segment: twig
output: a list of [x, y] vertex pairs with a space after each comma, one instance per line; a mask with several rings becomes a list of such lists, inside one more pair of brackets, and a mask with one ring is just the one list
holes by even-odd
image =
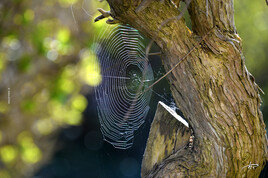
[[73, 2], [70, 7], [73, 19], [75, 23], [76, 29], [78, 31], [79, 31], [77, 22], [74, 14], [73, 7]]
[[86, 14], [87, 15], [92, 18], [94, 17], [90, 14], [88, 12], [84, 7], [84, 0], [83, 0], [82, 5], [81, 9], [82, 7], [82, 9]]
[[[192, 0], [186, 0], [186, 5], [178, 16], [172, 17], [162, 22], [158, 28], [157, 32], [155, 33], [158, 33], [163, 27], [164, 26], [171, 21], [176, 20], [180, 20], [186, 12], [191, 1]], [[148, 54], [149, 54], [151, 48], [154, 41], [152, 39], [147, 46], [146, 49], [146, 58], [148, 58]]]
[[161, 52], [156, 52], [152, 53], [147, 54], [150, 56], [157, 55], [161, 55], [163, 53]]
[[208, 0], [206, 0], [206, 17], [208, 17]]

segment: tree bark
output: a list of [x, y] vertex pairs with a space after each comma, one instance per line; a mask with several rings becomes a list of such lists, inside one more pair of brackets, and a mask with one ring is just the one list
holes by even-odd
[[153, 169], [158, 169], [163, 165], [164, 165], [166, 160], [168, 161], [172, 160], [173, 154], [180, 150], [184, 150], [187, 154], [188, 150], [183, 149], [188, 147], [186, 146], [190, 147], [189, 139], [191, 135], [191, 130], [188, 123], [173, 110], [171, 108], [160, 101], [158, 104], [154, 119], [151, 125], [150, 131], [142, 163], [141, 170], [141, 176], [144, 177], [149, 176], [151, 172], [154, 173]]
[[[192, 32], [186, 25], [184, 19], [170, 21], [158, 31], [159, 27], [163, 21], [179, 15], [179, 11], [171, 1], [154, 1], [141, 11], [136, 14], [135, 10], [141, 1], [115, 0], [107, 0], [110, 6], [112, 15], [123, 23], [129, 24], [154, 40], [162, 50], [165, 69], [169, 70], [195, 46], [195, 50], [174, 70], [168, 76], [172, 92], [176, 102], [193, 129], [195, 137], [193, 150], [179, 150], [171, 155], [172, 158], [151, 171], [148, 177], [162, 177], [166, 176], [175, 177], [196, 176], [217, 177], [255, 177], [259, 175], [267, 160], [267, 142], [265, 128], [260, 107], [261, 102], [258, 91], [258, 87], [250, 73], [246, 69], [242, 52], [241, 41], [236, 31], [234, 23], [234, 9], [232, 0], [192, 0], [188, 9], [192, 24]], [[254, 169], [245, 167], [251, 163], [260, 165]], [[211, 30], [212, 30], [202, 43], [198, 44], [199, 40]]]

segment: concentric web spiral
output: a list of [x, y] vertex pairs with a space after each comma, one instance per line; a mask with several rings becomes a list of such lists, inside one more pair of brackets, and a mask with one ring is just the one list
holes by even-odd
[[95, 88], [95, 92], [99, 118], [101, 126], [101, 130], [104, 140], [112, 144], [115, 148], [122, 149], [127, 149], [131, 147], [133, 143], [134, 133], [144, 122], [149, 110], [149, 104], [151, 96], [151, 90], [144, 92], [147, 87], [153, 82], [154, 78], [152, 69], [145, 54], [145, 47], [142, 42], [142, 37], [136, 29], [126, 25], [120, 25], [106, 30], [109, 31], [105, 33], [97, 43], [95, 51], [100, 63], [101, 68], [102, 82], [99, 86]]

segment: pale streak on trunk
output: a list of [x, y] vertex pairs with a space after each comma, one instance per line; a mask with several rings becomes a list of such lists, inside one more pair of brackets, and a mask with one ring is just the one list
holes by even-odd
[[[184, 19], [177, 21], [173, 21], [169, 23], [157, 32], [159, 25], [166, 19], [179, 15], [179, 11], [175, 7], [169, 0], [164, 3], [157, 1], [150, 3], [148, 7], [136, 14], [135, 10], [141, 1], [139, 0], [132, 1], [126, 0], [107, 0], [110, 5], [112, 14], [121, 21], [129, 24], [154, 40], [162, 50], [163, 54], [163, 62], [167, 71], [173, 67], [194, 45], [197, 47], [168, 77], [173, 95], [177, 104], [189, 121], [195, 133], [194, 152], [187, 154], [179, 152], [170, 156], [177, 157], [172, 161], [168, 161], [159, 169], [153, 169], [151, 175], [157, 177], [174, 176], [239, 177], [255, 177], [259, 175], [267, 159], [267, 140], [265, 134], [265, 127], [260, 109], [260, 99], [257, 86], [254, 81], [254, 79], [247, 70], [245, 66], [241, 46], [241, 40], [236, 32], [234, 21], [234, 9], [232, 0], [193, 0], [190, 5], [189, 10], [192, 23], [192, 32], [186, 27]], [[197, 41], [201, 38], [213, 27], [212, 31], [199, 46]], [[249, 169], [244, 167], [251, 163], [260, 165], [255, 169]]]

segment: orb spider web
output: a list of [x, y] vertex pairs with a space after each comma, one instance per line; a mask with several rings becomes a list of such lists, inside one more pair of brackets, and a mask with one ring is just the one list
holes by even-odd
[[149, 64], [145, 54], [145, 47], [142, 41], [144, 39], [137, 30], [127, 25], [119, 25], [115, 27], [108, 27], [105, 32], [99, 39], [95, 46], [95, 52], [100, 64], [102, 80], [101, 84], [95, 87], [95, 93], [97, 104], [98, 115], [103, 136], [103, 139], [111, 144], [116, 148], [121, 149], [128, 149], [133, 145], [134, 133], [144, 122], [150, 108], [149, 104], [152, 93], [152, 89], [144, 92], [153, 81], [154, 80], [153, 71], [151, 65]]

